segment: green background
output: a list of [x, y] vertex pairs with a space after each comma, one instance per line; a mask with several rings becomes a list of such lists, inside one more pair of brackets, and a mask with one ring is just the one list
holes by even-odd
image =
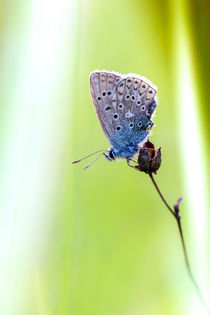
[[198, 1], [174, 0], [167, 1], [85, 0], [0, 0], [0, 100], [1, 106], [0, 149], [0, 315], [40, 314], [105, 315], [167, 315], [206, 314], [188, 277], [176, 223], [159, 198], [148, 176], [128, 168], [125, 161], [109, 163], [102, 158], [88, 170], [83, 171], [82, 164], [72, 165], [71, 161], [109, 146], [97, 119], [89, 92], [89, 73], [94, 70], [113, 70], [122, 73], [138, 73], [147, 77], [158, 87], [159, 104], [155, 116], [155, 126], [150, 140], [162, 150], [162, 165], [156, 177], [162, 191], [172, 206], [181, 195], [184, 199], [180, 207], [184, 232], [189, 256], [195, 276], [207, 301], [210, 295], [209, 250], [209, 135], [210, 9], [209, 0]]

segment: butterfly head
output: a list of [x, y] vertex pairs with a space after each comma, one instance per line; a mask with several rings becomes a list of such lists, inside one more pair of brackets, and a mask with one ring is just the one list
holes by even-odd
[[107, 151], [108, 152], [104, 153], [106, 159], [110, 161], [114, 161], [116, 158], [116, 154], [114, 148], [110, 147]]

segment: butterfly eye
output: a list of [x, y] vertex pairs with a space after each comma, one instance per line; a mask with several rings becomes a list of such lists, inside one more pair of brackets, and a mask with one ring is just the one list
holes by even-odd
[[146, 107], [147, 106], [143, 105], [141, 107], [141, 111], [145, 111]]
[[106, 96], [106, 92], [105, 91], [101, 94], [105, 97]]
[[97, 99], [99, 102], [101, 99], [101, 97], [99, 95]]
[[118, 118], [119, 117], [117, 113], [116, 112], [113, 116], [113, 117], [116, 121]]
[[129, 125], [129, 127], [131, 130], [134, 126], [134, 123], [131, 122]]
[[136, 105], [139, 106], [140, 106], [141, 102], [142, 101], [138, 100]]
[[121, 126], [117, 126], [116, 129], [118, 131], [122, 130], [121, 129]]
[[129, 94], [126, 94], [125, 98], [128, 100], [129, 100], [130, 96]]
[[112, 150], [109, 151], [109, 156], [111, 159], [115, 159], [116, 156]]
[[108, 91], [107, 94], [109, 97], [111, 95], [111, 91]]
[[122, 109], [124, 106], [121, 102], [118, 107], [120, 109]]
[[135, 96], [133, 94], [131, 97], [132, 100], [135, 100]]

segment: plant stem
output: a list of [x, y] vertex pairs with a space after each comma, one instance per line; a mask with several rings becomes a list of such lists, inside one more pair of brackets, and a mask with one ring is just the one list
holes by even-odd
[[182, 198], [179, 199], [174, 206], [174, 210], [171, 208], [161, 192], [156, 182], [152, 173], [150, 173], [148, 174], [152, 181], [159, 195], [163, 202], [176, 220], [177, 223], [180, 236], [183, 250], [185, 261], [188, 273], [191, 280], [198, 295], [203, 306], [208, 313], [210, 313], [210, 312], [206, 303], [202, 295], [199, 287], [192, 272], [187, 253], [184, 238], [181, 223], [181, 217], [179, 214], [179, 205], [182, 200]]

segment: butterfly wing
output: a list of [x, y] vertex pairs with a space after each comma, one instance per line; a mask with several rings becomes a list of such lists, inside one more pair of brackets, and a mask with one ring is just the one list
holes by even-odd
[[117, 84], [123, 79], [120, 75], [110, 72], [102, 71], [95, 71], [90, 74], [90, 90], [93, 103], [98, 117], [104, 133], [110, 143], [111, 141], [114, 127], [113, 120], [113, 115], [114, 109], [116, 105], [114, 103], [112, 99], [113, 92], [116, 88]]
[[108, 140], [115, 148], [122, 149], [131, 143], [136, 144], [142, 142], [149, 133], [149, 129], [152, 127], [151, 118], [157, 106], [156, 97], [156, 88], [146, 79], [135, 74], [123, 75], [113, 72], [99, 71], [95, 71], [90, 74], [90, 89], [92, 98], [95, 108], [97, 114], [103, 130]]

